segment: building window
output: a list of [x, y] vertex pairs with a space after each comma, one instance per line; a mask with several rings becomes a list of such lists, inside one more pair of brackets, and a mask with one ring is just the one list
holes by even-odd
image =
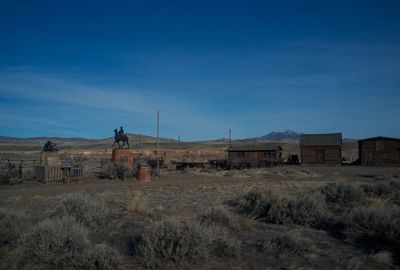
[[264, 156], [267, 157], [276, 157], [276, 153], [274, 152], [264, 152]]

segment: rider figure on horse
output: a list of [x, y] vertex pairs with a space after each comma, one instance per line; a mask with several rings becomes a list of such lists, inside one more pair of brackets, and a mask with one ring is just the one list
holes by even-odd
[[[129, 149], [129, 139], [127, 135], [125, 135], [122, 125], [119, 130], [117, 129], [114, 130], [115, 136], [114, 135], [115, 140], [113, 146], [117, 143], [119, 148], [122, 148], [126, 144], [128, 147]], [[121, 141], [123, 142], [122, 146], [118, 143]]]
[[121, 125], [119, 132], [118, 133], [119, 135], [123, 135], [124, 133], [123, 127]]

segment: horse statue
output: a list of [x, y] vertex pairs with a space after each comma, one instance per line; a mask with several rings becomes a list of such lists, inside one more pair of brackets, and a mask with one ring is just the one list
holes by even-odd
[[[123, 133], [119, 133], [117, 129], [114, 130], [115, 135], [114, 138], [115, 140], [112, 146], [113, 146], [117, 143], [118, 144], [118, 148], [123, 148], [125, 145], [125, 143], [128, 147], [129, 149], [129, 137]], [[120, 144], [121, 140], [123, 142], [122, 147]]]

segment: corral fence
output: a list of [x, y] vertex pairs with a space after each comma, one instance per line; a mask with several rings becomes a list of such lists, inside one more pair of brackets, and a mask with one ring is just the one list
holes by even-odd
[[83, 176], [83, 167], [72, 167], [53, 166], [41, 165], [39, 160], [4, 159], [0, 159], [0, 175], [6, 176], [7, 178], [20, 179], [27, 178], [24, 180], [31, 179], [35, 179], [43, 183], [57, 182], [68, 183], [72, 183], [77, 182], [81, 180]]
[[83, 168], [79, 167], [66, 168], [62, 168], [57, 166], [51, 166], [36, 165], [34, 168], [34, 174], [37, 180], [43, 183], [57, 182], [60, 183], [73, 183], [78, 182], [82, 179], [83, 173]]
[[5, 176], [10, 177], [22, 178], [25, 172], [30, 171], [32, 171], [33, 166], [40, 163], [40, 161], [38, 160], [32, 160], [10, 159], [0, 159], [0, 174]]

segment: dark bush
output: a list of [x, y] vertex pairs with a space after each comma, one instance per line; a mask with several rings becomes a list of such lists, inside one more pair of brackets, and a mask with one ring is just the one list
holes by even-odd
[[371, 196], [380, 197], [384, 198], [389, 199], [393, 202], [398, 205], [400, 205], [400, 182], [397, 178], [389, 181], [380, 181], [376, 183], [372, 184], [362, 185], [361, 187], [364, 191], [366, 193]]
[[112, 249], [105, 244], [104, 243], [102, 244], [96, 245], [91, 251], [87, 252], [86, 258], [87, 260], [87, 265], [94, 269], [100, 269], [109, 270], [116, 269], [121, 263], [121, 259], [119, 254], [113, 249]]
[[280, 253], [286, 253], [296, 255], [303, 255], [308, 251], [310, 247], [308, 243], [305, 242], [297, 232], [289, 231], [290, 232], [283, 233], [272, 239], [266, 244], [269, 245], [265, 248], [267, 249], [271, 249], [279, 254]]
[[203, 225], [208, 226], [214, 226], [212, 225], [219, 226], [224, 226], [228, 227], [231, 225], [231, 221], [229, 216], [228, 216], [226, 212], [221, 209], [211, 208], [210, 210], [202, 214], [199, 214], [197, 217], [198, 222]]
[[351, 210], [347, 215], [345, 220], [347, 229], [346, 231], [348, 236], [363, 240], [384, 243], [400, 243], [400, 207], [392, 204], [386, 204], [382, 207], [377, 208], [364, 206], [357, 207]]
[[280, 198], [269, 192], [264, 195], [252, 195], [246, 194], [238, 205], [240, 213], [241, 212], [247, 213], [250, 217], [270, 223], [281, 224], [294, 224], [312, 226], [312, 227], [321, 228], [331, 219], [325, 205], [325, 199], [320, 193], [300, 194], [292, 199]]
[[248, 214], [253, 211], [253, 210], [256, 205], [260, 200], [263, 197], [261, 193], [251, 191], [247, 193], [242, 197], [237, 198], [231, 201], [230, 202], [231, 205], [238, 207], [239, 212], [243, 213]]
[[320, 188], [321, 193], [324, 195], [327, 202], [333, 204], [338, 204], [342, 206], [345, 206], [352, 203], [356, 202], [360, 202], [365, 200], [365, 194], [362, 188], [358, 186], [352, 184], [344, 183], [338, 183], [330, 183], [324, 187]]
[[0, 208], [0, 244], [11, 244], [16, 242], [17, 240], [28, 226], [28, 221], [22, 213], [13, 210], [2, 208]]
[[121, 180], [124, 180], [125, 178], [134, 176], [135, 174], [134, 170], [127, 168], [124, 166], [111, 163], [106, 165], [101, 169], [101, 170], [95, 173], [96, 176], [101, 179], [115, 179], [117, 178]]
[[60, 217], [66, 216], [70, 216], [87, 226], [94, 225], [98, 225], [104, 222], [109, 210], [104, 203], [92, 197], [85, 195], [79, 194], [75, 194], [63, 200], [58, 207], [54, 210], [53, 216]]
[[[296, 196], [294, 200], [290, 200], [288, 204], [288, 215], [292, 223], [302, 225], [307, 225], [318, 228], [324, 227], [330, 220], [330, 216], [324, 202], [324, 197], [317, 193], [312, 194], [300, 194]], [[285, 213], [285, 209], [282, 209], [282, 212]]]

